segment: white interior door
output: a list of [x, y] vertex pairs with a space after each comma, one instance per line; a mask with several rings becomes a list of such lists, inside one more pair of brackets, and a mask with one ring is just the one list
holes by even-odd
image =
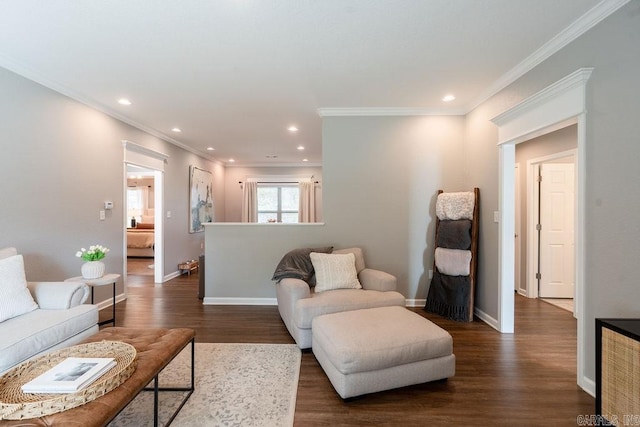
[[574, 242], [574, 195], [575, 177], [573, 164], [549, 163], [540, 165], [541, 180], [540, 185], [540, 273], [539, 296], [546, 298], [574, 298], [575, 277]]

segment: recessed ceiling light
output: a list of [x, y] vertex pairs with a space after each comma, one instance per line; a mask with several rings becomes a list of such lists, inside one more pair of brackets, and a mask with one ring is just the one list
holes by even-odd
[[288, 126], [288, 131], [293, 132], [297, 132], [299, 129], [295, 126], [290, 126], [289, 128]]
[[227, 161], [229, 161], [231, 163], [235, 162], [235, 159], [231, 158]]
[[131, 105], [131, 101], [130, 100], [125, 98], [122, 98], [118, 100], [118, 103], [122, 105], [127, 105], [125, 106]]
[[450, 102], [456, 99], [454, 95], [450, 94], [448, 94], [442, 98], [442, 101], [446, 102]]
[[309, 159], [305, 158], [301, 161], [306, 162], [308, 162], [308, 160]]
[[177, 127], [173, 127], [171, 130], [174, 132], [179, 133], [183, 131], [181, 129]]
[[296, 148], [300, 151], [302, 151], [306, 148], [305, 147], [301, 145]]
[[210, 151], [214, 151], [216, 149], [212, 147], [207, 147], [206, 150]]

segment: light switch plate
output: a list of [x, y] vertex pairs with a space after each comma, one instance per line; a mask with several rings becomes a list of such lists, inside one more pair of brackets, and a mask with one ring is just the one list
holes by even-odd
[[499, 211], [494, 211], [494, 222], [497, 223], [499, 222]]

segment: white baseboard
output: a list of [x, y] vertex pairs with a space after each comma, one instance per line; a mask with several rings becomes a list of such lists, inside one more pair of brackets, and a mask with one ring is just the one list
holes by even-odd
[[426, 303], [426, 299], [406, 299], [406, 307], [424, 307]]
[[[105, 308], [110, 307], [113, 305], [113, 299], [114, 298], [110, 297], [109, 298], [96, 304], [98, 308], [98, 310], [101, 310]], [[126, 300], [126, 295], [123, 293], [116, 295], [116, 303]], [[91, 303], [89, 302], [91, 301], [87, 302], [85, 303]]]
[[[203, 300], [203, 305], [277, 305], [277, 300], [274, 298], [249, 298], [229, 297], [225, 298], [215, 297], [205, 297]], [[426, 303], [426, 299], [406, 299], [406, 307], [423, 307]]]
[[499, 332], [499, 328], [498, 321], [481, 310], [476, 307], [474, 309], [474, 314], [481, 320]]
[[180, 271], [175, 271], [163, 277], [163, 283], [180, 276], [181, 275]]
[[583, 376], [579, 382], [578, 385], [586, 392], [593, 397], [596, 395], [595, 390], [596, 389], [594, 380], [592, 380], [584, 376]]
[[277, 305], [277, 301], [276, 298], [252, 298], [224, 297], [205, 297], [203, 300], [203, 305], [268, 305], [270, 306]]

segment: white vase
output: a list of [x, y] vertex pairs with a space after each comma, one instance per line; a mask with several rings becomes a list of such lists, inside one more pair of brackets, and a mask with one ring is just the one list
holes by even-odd
[[82, 277], [86, 279], [95, 279], [99, 278], [103, 276], [105, 271], [105, 264], [100, 261], [86, 261], [81, 267]]

